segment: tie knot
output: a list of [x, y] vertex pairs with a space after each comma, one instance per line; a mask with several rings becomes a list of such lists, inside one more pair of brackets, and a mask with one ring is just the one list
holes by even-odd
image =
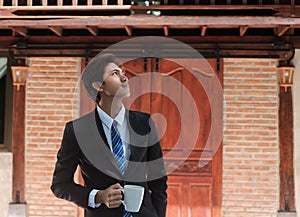
[[118, 124], [117, 121], [114, 120], [112, 124], [112, 128], [113, 126], [116, 130]]

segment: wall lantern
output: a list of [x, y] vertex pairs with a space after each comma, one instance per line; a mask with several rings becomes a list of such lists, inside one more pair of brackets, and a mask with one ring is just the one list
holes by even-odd
[[292, 87], [293, 83], [294, 66], [293, 66], [289, 64], [280, 64], [277, 68], [277, 72], [278, 82], [280, 87], [284, 87], [286, 93], [288, 87]]
[[28, 70], [28, 66], [11, 66], [12, 75], [13, 81], [13, 85], [16, 86], [17, 86], [17, 90], [19, 90], [21, 85], [25, 85], [27, 77]]

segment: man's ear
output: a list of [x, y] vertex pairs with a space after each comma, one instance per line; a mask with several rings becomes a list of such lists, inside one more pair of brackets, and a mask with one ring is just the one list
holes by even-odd
[[98, 91], [103, 91], [102, 84], [102, 82], [96, 81], [92, 83], [93, 88], [97, 90]]

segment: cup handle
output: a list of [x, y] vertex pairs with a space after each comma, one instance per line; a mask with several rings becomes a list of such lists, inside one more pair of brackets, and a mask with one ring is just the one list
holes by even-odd
[[126, 209], [126, 206], [124, 200], [124, 189], [120, 189], [122, 196], [121, 202], [124, 206]]

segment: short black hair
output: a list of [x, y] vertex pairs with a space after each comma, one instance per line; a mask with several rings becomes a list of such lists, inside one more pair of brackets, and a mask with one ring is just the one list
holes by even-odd
[[118, 63], [116, 59], [116, 55], [112, 53], [101, 53], [97, 55], [87, 64], [87, 65], [84, 70], [81, 79], [90, 98], [97, 103], [99, 103], [100, 99], [100, 95], [96, 89], [92, 86], [92, 83], [97, 81], [102, 82], [103, 82], [103, 75], [105, 72], [105, 67], [106, 67], [108, 63], [114, 63], [118, 65]]

